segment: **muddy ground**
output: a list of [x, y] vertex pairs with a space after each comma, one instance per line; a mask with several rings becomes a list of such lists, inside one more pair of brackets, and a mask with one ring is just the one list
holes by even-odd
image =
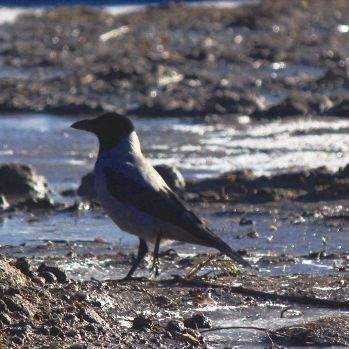
[[[235, 241], [252, 240], [254, 248], [238, 251], [253, 264], [254, 270], [242, 270], [228, 260], [214, 253], [183, 254], [181, 245], [163, 246], [160, 267], [160, 278], [156, 279], [151, 268], [151, 255], [143, 262], [137, 274], [139, 279], [127, 282], [119, 281], [126, 273], [136, 254], [117, 244], [111, 244], [97, 237], [94, 241], [46, 241], [39, 244], [23, 244], [19, 246], [0, 246], [0, 277], [0, 323], [3, 329], [0, 337], [4, 348], [159, 348], [200, 347], [204, 348], [259, 347], [280, 348], [292, 346], [349, 346], [349, 289], [348, 268], [349, 252], [345, 243], [335, 253], [326, 243], [334, 239], [330, 231], [325, 237], [321, 248], [316, 250], [312, 244], [305, 254], [285, 253], [259, 249], [262, 240], [258, 215], [270, 217], [269, 236], [277, 236], [282, 225], [289, 224], [292, 229], [314, 222], [321, 230], [334, 228], [334, 233], [348, 230], [348, 200], [311, 203], [288, 203], [242, 204], [231, 206], [205, 202], [215, 214], [235, 222], [242, 228], [247, 227], [246, 234], [236, 233]], [[25, 218], [28, 222], [42, 219], [41, 214], [58, 214], [34, 210]], [[315, 265], [314, 272], [300, 273], [302, 265]], [[73, 210], [66, 219], [74, 219], [79, 211]]]
[[264, 0], [259, 3], [231, 9], [207, 9], [178, 6], [148, 8], [144, 11], [116, 16], [99, 10], [86, 8], [61, 8], [45, 11], [41, 14], [20, 16], [14, 23], [2, 25], [0, 33], [0, 59], [2, 71], [0, 78], [0, 112], [39, 111], [68, 114], [88, 114], [109, 110], [141, 116], [202, 116], [246, 114], [256, 118], [274, 118], [310, 114], [348, 117], [348, 35], [349, 7], [346, 0], [299, 0], [290, 2]]
[[[257, 331], [263, 333], [258, 344], [267, 347], [273, 347], [277, 344], [286, 345], [349, 345], [348, 315], [343, 311], [348, 310], [348, 277], [344, 275], [336, 275], [324, 277], [295, 275], [283, 276], [262, 276], [252, 272], [239, 273], [237, 270], [221, 267], [217, 261], [213, 262], [214, 274], [198, 275], [198, 263], [191, 267], [185, 278], [178, 275], [160, 280], [142, 280], [127, 282], [112, 280], [73, 281], [66, 277], [66, 273], [49, 262], [35, 263], [26, 259], [1, 258], [1, 280], [0, 321], [2, 329], [0, 337], [4, 348], [32, 348], [36, 347], [49, 348], [135, 348], [144, 347], [151, 348], [228, 347], [209, 336], [214, 332], [224, 330], [224, 326], [218, 326], [204, 315], [206, 306], [231, 308], [237, 318], [245, 307], [257, 311], [260, 306], [272, 309], [279, 306], [280, 318], [297, 316], [297, 306], [303, 305], [307, 308], [327, 308], [338, 311], [317, 321], [310, 322], [298, 321], [298, 326], [284, 327], [280, 326], [257, 328], [250, 327], [246, 320], [245, 331]], [[228, 346], [237, 342], [232, 331]], [[209, 266], [201, 262], [200, 266], [209, 270]], [[166, 262], [177, 259], [169, 255]], [[201, 261], [207, 261], [207, 255]]]

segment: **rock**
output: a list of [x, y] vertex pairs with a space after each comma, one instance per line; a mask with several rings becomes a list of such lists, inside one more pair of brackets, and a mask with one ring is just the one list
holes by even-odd
[[153, 321], [149, 318], [146, 317], [142, 315], [141, 315], [134, 317], [132, 324], [132, 328], [138, 330], [144, 331], [149, 329], [152, 327], [153, 323]]
[[194, 329], [207, 328], [211, 328], [211, 321], [204, 315], [199, 313], [197, 314], [196, 314], [191, 317], [184, 320], [184, 325], [189, 328]]
[[248, 225], [252, 225], [254, 224], [252, 220], [251, 219], [247, 219], [243, 217], [242, 217], [239, 222], [240, 227], [241, 226]]
[[49, 196], [49, 192], [47, 182], [45, 178], [37, 174], [33, 167], [24, 164], [11, 163], [0, 165], [0, 194], [5, 194], [5, 195], [18, 197], [21, 199], [27, 199], [38, 200], [50, 197]]
[[339, 169], [336, 174], [336, 177], [341, 178], [349, 178], [349, 164], [348, 164], [344, 167]]
[[170, 188], [175, 191], [181, 191], [185, 189], [185, 180], [183, 176], [177, 168], [166, 165], [158, 165], [154, 167], [156, 170], [162, 177]]
[[172, 334], [173, 333], [181, 333], [185, 331], [185, 327], [182, 321], [172, 320], [170, 321], [169, 321], [166, 327], [166, 330]]
[[246, 237], [251, 238], [259, 238], [259, 234], [254, 230], [251, 231], [246, 234]]
[[17, 336], [21, 338], [29, 331], [29, 325], [21, 323], [20, 324], [15, 326], [8, 329], [10, 333], [10, 335], [15, 336]]
[[39, 265], [38, 271], [39, 275], [44, 277], [44, 275], [49, 275], [46, 273], [51, 273], [56, 277], [57, 281], [61, 283], [65, 283], [68, 281], [67, 278], [66, 273], [57, 267], [53, 266], [49, 266], [44, 263], [43, 263]]
[[17, 258], [13, 265], [18, 269], [25, 275], [31, 278], [33, 277], [33, 273], [31, 270], [30, 264], [29, 264], [28, 260], [24, 257], [19, 257], [21, 258]]
[[295, 116], [299, 116], [304, 115], [308, 113], [309, 108], [308, 104], [306, 100], [301, 98], [288, 97], [280, 103], [272, 106], [264, 110], [256, 110], [249, 116], [256, 118], [262, 118], [271, 119], [284, 117]]
[[349, 99], [343, 99], [335, 104], [334, 106], [326, 110], [325, 114], [328, 115], [333, 116], [349, 118]]
[[[56, 206], [53, 201], [52, 198], [48, 197], [43, 197], [45, 198], [29, 198], [14, 205], [13, 208], [23, 210], [29, 210], [27, 211], [36, 210], [48, 210], [56, 208]], [[58, 208], [61, 205], [57, 205]]]
[[104, 324], [104, 322], [102, 318], [101, 318], [95, 310], [88, 308], [83, 308], [79, 311], [78, 315], [80, 318], [91, 324]]
[[88, 297], [86, 293], [82, 292], [77, 292], [72, 295], [71, 294], [71, 298], [75, 300], [80, 302], [84, 301], [88, 301]]
[[347, 72], [345, 66], [342, 67], [336, 66], [335, 67], [328, 69], [324, 75], [315, 81], [314, 87], [318, 87], [320, 85], [324, 86], [324, 85], [328, 88], [333, 89], [346, 83], [348, 83], [348, 77]]
[[46, 283], [53, 283], [57, 282], [57, 280], [56, 276], [52, 273], [44, 270], [39, 274], [45, 279]]
[[91, 172], [82, 177], [80, 186], [79, 186], [77, 190], [77, 194], [82, 197], [91, 200], [96, 199], [96, 193], [94, 187], [94, 174], [95, 173]]
[[[234, 201], [254, 203], [259, 203], [274, 202], [282, 200], [313, 201], [330, 200], [344, 199], [348, 197], [349, 189], [349, 164], [334, 173], [330, 171], [325, 167], [321, 167], [310, 170], [306, 170], [295, 172], [283, 173], [268, 177], [264, 176], [256, 177], [249, 171], [244, 174], [229, 172], [218, 177], [206, 179], [195, 182], [188, 182], [185, 189], [198, 195], [194, 200], [203, 202], [215, 200], [219, 202]], [[187, 201], [191, 201], [186, 192], [183, 196]], [[240, 224], [245, 224], [245, 220], [242, 220]], [[210, 196], [206, 195], [210, 192]]]
[[208, 113], [221, 114], [250, 114], [256, 107], [256, 103], [251, 99], [240, 95], [232, 91], [222, 90], [214, 91], [214, 93], [205, 103], [205, 107]]
[[74, 189], [68, 189], [61, 191], [60, 194], [65, 197], [71, 197], [75, 196], [76, 192]]

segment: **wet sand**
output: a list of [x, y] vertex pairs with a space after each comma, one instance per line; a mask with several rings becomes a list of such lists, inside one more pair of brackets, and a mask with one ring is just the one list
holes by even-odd
[[346, 0], [294, 1], [290, 7], [288, 2], [265, 1], [232, 9], [173, 6], [158, 8], [116, 16], [100, 10], [84, 8], [62, 8], [45, 11], [38, 15], [23, 14], [15, 22], [1, 25], [0, 45], [2, 74], [0, 108], [2, 112], [44, 112], [64, 114], [89, 114], [109, 110], [141, 116], [168, 117], [223, 115], [249, 115], [254, 118], [275, 118], [310, 114], [346, 117], [348, 110], [348, 78], [345, 67], [349, 44], [347, 35], [349, 11]]

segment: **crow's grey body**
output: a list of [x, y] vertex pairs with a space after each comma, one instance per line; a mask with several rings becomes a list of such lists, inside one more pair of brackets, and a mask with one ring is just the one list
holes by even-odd
[[[200, 220], [182, 206], [174, 194], [151, 164], [142, 155], [137, 135], [134, 131], [130, 136], [124, 139], [114, 148], [103, 152], [99, 156], [95, 166], [95, 185], [97, 194], [101, 203], [111, 218], [122, 230], [138, 236], [143, 239], [154, 243], [159, 233], [164, 239], [177, 240], [195, 243], [200, 243], [201, 239], [180, 227], [184, 220], [192, 219], [192, 225], [203, 224]], [[177, 224], [172, 223], [178, 220]]]

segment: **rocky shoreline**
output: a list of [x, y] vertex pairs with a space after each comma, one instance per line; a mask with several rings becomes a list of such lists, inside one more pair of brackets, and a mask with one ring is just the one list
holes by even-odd
[[278, 2], [265, 0], [256, 4], [230, 9], [189, 8], [184, 6], [150, 7], [143, 11], [115, 16], [103, 11], [84, 7], [52, 9], [39, 14], [24, 14], [13, 23], [1, 25], [0, 44], [0, 57], [4, 76], [0, 76], [0, 109], [1, 113], [24, 112], [40, 112], [77, 115], [111, 111], [144, 117], [176, 116], [249, 115], [254, 118], [268, 119], [299, 115], [319, 115], [348, 117], [348, 75], [347, 62], [349, 42], [346, 32], [349, 18], [349, 10], [345, 0], [293, 1], [291, 6], [285, 1]]
[[[217, 326], [201, 312], [195, 309], [212, 305], [256, 308], [260, 306], [261, 302], [269, 299], [269, 308], [283, 304], [289, 304], [289, 308], [284, 308], [281, 317], [291, 316], [292, 308], [297, 304], [304, 304], [310, 307], [324, 307], [344, 310], [349, 307], [349, 303], [341, 300], [348, 297], [348, 284], [342, 276], [314, 277], [272, 277], [252, 275], [247, 274], [198, 278], [193, 274], [185, 280], [179, 277], [160, 281], [140, 280], [136, 284], [132, 282], [120, 282], [115, 280], [78, 282], [68, 279], [62, 270], [43, 263], [36, 269], [28, 259], [10, 259], [1, 257], [0, 262], [1, 274], [0, 319], [1, 332], [0, 341], [6, 348], [31, 347], [53, 348], [64, 344], [64, 348], [77, 349], [101, 347], [114, 348], [126, 348], [133, 347], [156, 348], [163, 346], [170, 348], [183, 348], [208, 347], [212, 341], [209, 335], [211, 331], [223, 331], [224, 327]], [[256, 328], [262, 332], [260, 343], [272, 347], [277, 343], [284, 345], [349, 345], [348, 315], [344, 313], [281, 328]], [[253, 327], [243, 326], [248, 331], [257, 330]]]
[[[330, 202], [332, 201], [347, 200], [349, 196], [349, 164], [335, 172], [329, 171], [326, 167], [296, 172], [290, 172], [274, 175], [269, 177], [263, 176], [257, 177], [250, 170], [228, 172], [217, 177], [194, 181], [185, 181], [183, 176], [177, 168], [159, 164], [156, 168], [168, 184], [183, 200], [193, 204], [227, 204], [234, 205], [275, 203], [292, 201], [302, 203]], [[76, 203], [72, 207], [62, 204], [54, 203], [47, 180], [42, 176], [38, 175], [33, 167], [23, 164], [10, 163], [0, 165], [0, 180], [1, 210], [7, 212], [26, 210], [71, 210], [85, 207], [78, 204], [88, 201], [91, 209], [99, 207], [97, 201], [94, 190], [94, 177], [92, 172], [82, 177], [79, 187], [66, 189], [60, 193], [63, 197], [76, 197]]]

